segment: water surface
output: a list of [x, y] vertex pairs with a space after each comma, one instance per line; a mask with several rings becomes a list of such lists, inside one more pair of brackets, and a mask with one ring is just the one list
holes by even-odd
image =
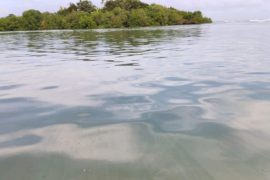
[[270, 87], [270, 48], [269, 23], [217, 23], [208, 25], [181, 26], [110, 30], [72, 31], [10, 32], [0, 33], [0, 179], [21, 180], [84, 180], [88, 179], [115, 180], [128, 179], [141, 180], [145, 179], [218, 180], [235, 179], [239, 180], [270, 179]]

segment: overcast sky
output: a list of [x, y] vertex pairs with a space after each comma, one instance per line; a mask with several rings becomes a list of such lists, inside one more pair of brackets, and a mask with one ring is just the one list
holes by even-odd
[[[184, 10], [200, 10], [206, 15], [216, 20], [237, 20], [260, 19], [270, 19], [270, 0], [144, 0], [144, 2], [151, 3], [157, 3], [162, 4], [168, 6], [172, 6]], [[12, 13], [18, 15], [20, 15], [24, 10], [29, 9], [37, 9], [41, 11], [57, 11], [60, 6], [67, 6], [71, 2], [76, 2], [79, 0], [0, 0], [0, 16], [2, 17]], [[95, 5], [100, 6], [101, 0], [91, 0]]]

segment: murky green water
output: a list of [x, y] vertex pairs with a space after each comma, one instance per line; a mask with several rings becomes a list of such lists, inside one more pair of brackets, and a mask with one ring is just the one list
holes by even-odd
[[240, 23], [238, 24], [220, 24], [124, 30], [68, 31], [0, 33], [0, 180], [124, 180], [131, 179], [138, 180], [163, 179], [200, 180], [270, 180], [270, 39], [269, 32], [270, 24], [256, 23]]

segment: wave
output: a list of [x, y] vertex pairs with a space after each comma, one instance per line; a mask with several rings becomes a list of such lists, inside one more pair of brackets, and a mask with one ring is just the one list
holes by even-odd
[[270, 18], [268, 19], [252, 19], [248, 21], [250, 22], [259, 23], [270, 22]]

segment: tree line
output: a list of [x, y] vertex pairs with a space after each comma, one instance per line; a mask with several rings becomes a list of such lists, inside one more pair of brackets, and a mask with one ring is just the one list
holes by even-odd
[[68, 7], [62, 8], [62, 7], [55, 13], [46, 12], [42, 13], [40, 11], [32, 9], [23, 12], [22, 16], [18, 16], [11, 14], [6, 17], [0, 19], [0, 31], [36, 30], [70, 29], [82, 29], [105, 28], [115, 28], [134, 27], [157, 26], [173, 25], [194, 24], [211, 23], [212, 21], [210, 18], [204, 17], [200, 11], [190, 12], [183, 11], [170, 7], [169, 8], [158, 4], [148, 4], [138, 0], [102, 0], [104, 6], [101, 8], [97, 8], [90, 0], [81, 0], [76, 3], [70, 3]]

